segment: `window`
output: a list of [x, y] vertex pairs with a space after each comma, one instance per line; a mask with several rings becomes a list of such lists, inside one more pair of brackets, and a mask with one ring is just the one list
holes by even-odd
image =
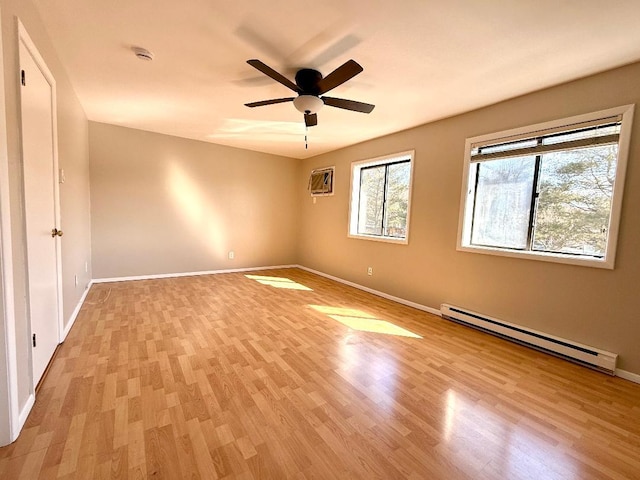
[[458, 249], [463, 250], [609, 268], [613, 267], [633, 108], [628, 106], [515, 130], [467, 139], [465, 158], [465, 176], [462, 195]]
[[399, 243], [408, 243], [408, 232], [413, 160], [414, 151], [352, 163], [352, 179], [349, 236], [353, 237], [387, 241]]

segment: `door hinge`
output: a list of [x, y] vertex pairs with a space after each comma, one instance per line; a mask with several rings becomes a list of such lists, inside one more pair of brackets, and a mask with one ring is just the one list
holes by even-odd
[[21, 82], [22, 86], [26, 86], [26, 77], [25, 70], [21, 70]]
[[35, 332], [32, 336], [32, 339], [33, 347], [36, 347], [36, 336]]

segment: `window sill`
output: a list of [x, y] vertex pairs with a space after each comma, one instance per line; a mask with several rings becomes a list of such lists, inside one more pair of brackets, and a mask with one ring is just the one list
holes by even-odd
[[359, 234], [353, 234], [349, 233], [347, 237], [354, 239], [358, 239], [375, 241], [379, 242], [396, 244], [407, 245], [408, 243], [408, 238], [400, 239], [402, 238], [385, 237], [369, 235]]
[[573, 265], [613, 270], [614, 266], [613, 261], [607, 261], [606, 258], [599, 259], [597, 258], [580, 256], [568, 254], [558, 254], [539, 252], [530, 252], [506, 250], [497, 248], [457, 245], [457, 251], [515, 258]]

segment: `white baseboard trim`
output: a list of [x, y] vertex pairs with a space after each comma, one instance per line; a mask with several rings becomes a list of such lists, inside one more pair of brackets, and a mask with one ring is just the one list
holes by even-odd
[[367, 292], [404, 305], [439, 316], [441, 316], [440, 310], [420, 304], [398, 297], [343, 279], [301, 265], [297, 265], [296, 267], [309, 272], [335, 281]]
[[252, 267], [233, 269], [189, 272], [183, 272], [163, 274], [156, 274], [135, 276], [121, 277], [103, 278], [93, 279], [91, 283], [104, 283], [128, 281], [132, 281], [156, 279], [172, 278], [189, 276], [212, 275], [230, 273], [235, 273], [253, 271], [279, 269], [294, 268], [298, 265], [279, 265], [275, 266]]
[[619, 369], [616, 369], [615, 375], [618, 377], [625, 379], [635, 383], [640, 384], [640, 374], [638, 374], [623, 370]]
[[90, 281], [84, 291], [79, 301], [71, 315], [67, 324], [62, 333], [62, 336], [60, 340], [60, 343], [64, 342], [76, 319], [84, 302], [92, 284], [93, 284], [93, 281]]
[[22, 429], [28, 417], [35, 402], [35, 394], [31, 392], [24, 406], [20, 412], [18, 420], [18, 427], [17, 432], [19, 433]]

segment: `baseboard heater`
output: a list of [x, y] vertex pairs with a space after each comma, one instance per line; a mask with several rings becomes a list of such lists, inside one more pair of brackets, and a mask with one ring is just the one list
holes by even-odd
[[543, 351], [615, 376], [617, 355], [588, 346], [533, 330], [458, 307], [446, 304], [441, 304], [441, 315], [450, 320], [487, 332], [505, 339]]

